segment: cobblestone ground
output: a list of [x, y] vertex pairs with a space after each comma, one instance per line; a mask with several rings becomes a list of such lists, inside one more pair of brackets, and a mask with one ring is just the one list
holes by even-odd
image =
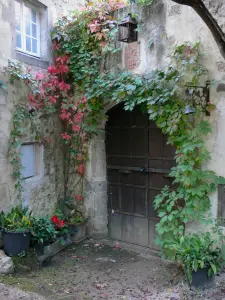
[[101, 242], [89, 241], [77, 246], [73, 245], [57, 255], [45, 266], [40, 269], [32, 267], [17, 271], [19, 272], [12, 276], [0, 276], [0, 281], [6, 285], [0, 284], [0, 300], [94, 300], [108, 299], [119, 300], [192, 300], [196, 299], [209, 300], [225, 300], [225, 278], [224, 273], [217, 277], [216, 285], [213, 289], [206, 291], [191, 291], [183, 282], [178, 282], [179, 278], [174, 276], [177, 274], [178, 270], [176, 265], [162, 260], [156, 257], [143, 258], [136, 253], [130, 252], [114, 247], [109, 246]]

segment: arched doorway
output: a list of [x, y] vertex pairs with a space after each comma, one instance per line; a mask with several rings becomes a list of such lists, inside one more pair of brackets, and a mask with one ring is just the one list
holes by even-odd
[[168, 177], [171, 167], [175, 165], [174, 156], [174, 148], [167, 144], [167, 137], [148, 119], [148, 115], [142, 113], [138, 106], [131, 112], [123, 110], [123, 104], [119, 104], [111, 109], [107, 114], [109, 119], [106, 125], [106, 145], [107, 167], [108, 191], [109, 235], [111, 238], [152, 248], [157, 248], [154, 242], [155, 236], [155, 226], [158, 221], [157, 215], [153, 208], [153, 201], [155, 197], [165, 185], [171, 185], [171, 178]]

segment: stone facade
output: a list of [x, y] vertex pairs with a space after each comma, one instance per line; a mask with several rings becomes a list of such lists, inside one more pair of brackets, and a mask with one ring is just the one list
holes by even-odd
[[[220, 175], [225, 176], [225, 169], [221, 168], [225, 160], [225, 107], [224, 103], [225, 95], [222, 85], [225, 78], [225, 63], [209, 30], [201, 19], [190, 7], [177, 5], [173, 2], [168, 0], [154, 0], [151, 6], [139, 7], [133, 5], [128, 9], [123, 9], [118, 12], [120, 18], [129, 12], [137, 14], [140, 28], [138, 43], [132, 45], [120, 44], [122, 50], [113, 64], [115, 68], [123, 69], [127, 67], [136, 73], [146, 73], [156, 68], [161, 68], [167, 65], [170, 60], [170, 53], [175, 46], [186, 41], [194, 42], [200, 41], [205, 55], [203, 63], [209, 69], [209, 75], [207, 79], [220, 81], [220, 83], [211, 87], [211, 102], [217, 104], [217, 110], [211, 114], [210, 121], [213, 126], [213, 134], [207, 139], [208, 147], [212, 155], [212, 160], [206, 165]], [[41, 120], [41, 125], [46, 136], [51, 136], [52, 143], [44, 143], [43, 148], [38, 151], [42, 164], [37, 176], [27, 180], [25, 184], [24, 203], [29, 205], [37, 214], [52, 214], [64, 192], [63, 163], [63, 154], [60, 142], [60, 136], [61, 126], [57, 116]], [[39, 1], [29, 0], [32, 4], [39, 3], [43, 21], [43, 29], [41, 33], [41, 58], [39, 59], [19, 53], [15, 51], [15, 11], [14, 0], [1, 0], [0, 5], [0, 68], [1, 74], [0, 79], [7, 80], [4, 74], [4, 69], [8, 64], [8, 59], [18, 59], [38, 69], [45, 69], [52, 60], [50, 49], [51, 45], [49, 32], [57, 18], [75, 7], [79, 1], [75, 0], [43, 0]], [[106, 168], [105, 135], [102, 133], [91, 141], [89, 151], [90, 159], [87, 164], [87, 171], [85, 175], [85, 190], [86, 194], [85, 203], [86, 214], [89, 218], [89, 232], [98, 235], [107, 235], [108, 214], [107, 209], [107, 175]], [[5, 210], [17, 203], [16, 196], [11, 177], [11, 168], [8, 155], [8, 141], [11, 129], [11, 120], [15, 105], [26, 98], [26, 92], [19, 84], [8, 88], [6, 92], [0, 89], [0, 208]], [[220, 25], [224, 26], [225, 22], [223, 0], [214, 1], [205, 0], [214, 13]], [[29, 124], [27, 124], [24, 142], [34, 142], [34, 137], [30, 130]], [[215, 217], [217, 213], [217, 192], [211, 196], [212, 202], [212, 212]], [[126, 55], [134, 51], [135, 61]], [[106, 111], [114, 105], [110, 103], [105, 106]]]
[[[151, 5], [143, 7], [138, 7], [134, 5], [129, 8], [122, 9], [117, 13], [121, 18], [129, 12], [137, 15], [140, 30], [137, 45], [132, 44], [132, 48], [136, 47], [140, 48], [140, 61], [135, 69], [134, 67], [137, 61], [136, 53], [135, 52], [133, 65], [131, 59], [127, 60], [126, 54], [130, 45], [125, 43], [121, 43], [122, 50], [119, 59], [113, 63], [111, 61], [108, 65], [114, 65], [114, 68], [122, 69], [129, 68], [135, 73], [145, 74], [156, 68], [164, 68], [170, 61], [170, 54], [173, 48], [177, 45], [189, 41], [194, 43], [200, 40], [202, 51], [205, 55], [202, 62], [209, 71], [208, 77], [206, 76], [205, 80], [217, 80], [220, 82], [210, 87], [210, 102], [216, 104], [217, 108], [211, 115], [209, 119], [213, 128], [213, 132], [207, 139], [207, 144], [212, 156], [212, 160], [205, 167], [214, 170], [218, 175], [225, 176], [225, 169], [220, 167], [224, 164], [225, 158], [225, 120], [224, 116], [225, 112], [225, 107], [224, 103], [225, 97], [223, 86], [225, 75], [224, 61], [213, 38], [211, 33], [205, 24], [192, 8], [186, 6], [176, 5], [174, 2], [166, 0], [155, 0]], [[102, 134], [97, 138], [93, 139], [90, 146], [90, 162], [88, 163], [87, 182], [87, 186], [92, 187], [91, 191], [88, 190], [89, 195], [86, 200], [86, 206], [91, 217], [91, 228], [93, 232], [105, 234], [107, 231], [107, 197], [106, 186], [107, 182], [106, 169], [106, 157], [104, 139], [104, 135]], [[206, 3], [213, 12], [220, 25], [225, 24], [225, 18], [223, 6], [225, 1], [206, 1]], [[213, 216], [217, 217], [218, 197], [216, 192], [211, 197]], [[106, 111], [112, 107], [112, 103], [106, 105]]]
[[[39, 125], [44, 137], [51, 137], [52, 143], [45, 143], [41, 146], [35, 144], [35, 153], [37, 152], [36, 162], [35, 163], [38, 171], [33, 178], [26, 179], [24, 183], [23, 204], [29, 205], [36, 215], [50, 215], [55, 211], [58, 201], [64, 195], [63, 154], [60, 138], [61, 126], [58, 116], [57, 115], [45, 118], [41, 118]], [[50, 31], [58, 18], [72, 10], [76, 8], [83, 1], [67, 0], [44, 0], [40, 1], [32, 0], [26, 2], [37, 7], [40, 12], [40, 41], [41, 45], [40, 50], [40, 58], [36, 58], [17, 51], [16, 50], [16, 19], [15, 0], [2, 0], [0, 3], [0, 25], [1, 29], [0, 40], [0, 80], [8, 81], [5, 75], [4, 68], [8, 66], [8, 59], [19, 60], [23, 63], [29, 65], [36, 71], [45, 70], [52, 61]], [[17, 195], [11, 175], [12, 171], [12, 167], [9, 162], [10, 158], [8, 155], [8, 144], [10, 133], [12, 126], [11, 122], [13, 114], [15, 110], [15, 106], [27, 100], [27, 92], [19, 82], [14, 85], [8, 84], [7, 91], [0, 89], [0, 193], [0, 210], [7, 210], [13, 205], [18, 204]], [[23, 139], [23, 143], [31, 143], [35, 142], [35, 137], [31, 130], [31, 124], [27, 123], [25, 126], [25, 133]]]

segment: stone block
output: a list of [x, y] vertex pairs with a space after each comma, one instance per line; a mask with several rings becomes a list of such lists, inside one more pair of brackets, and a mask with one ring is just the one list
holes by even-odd
[[3, 253], [1, 253], [5, 251], [1, 251], [0, 262], [0, 273], [3, 274], [10, 274], [14, 273], [14, 266], [13, 261], [11, 257], [6, 256], [4, 252], [4, 255]]
[[[3, 204], [7, 205], [7, 202], [9, 202], [9, 195], [8, 188], [6, 184], [2, 185], [0, 187], [0, 203]], [[1, 204], [0, 210], [3, 210], [3, 208]]]

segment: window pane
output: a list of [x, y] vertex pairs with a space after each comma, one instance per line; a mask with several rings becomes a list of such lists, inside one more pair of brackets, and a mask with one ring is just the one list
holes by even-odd
[[21, 48], [22, 48], [21, 38], [21, 34], [17, 32], [16, 35], [16, 47]]
[[32, 144], [30, 145], [22, 145], [20, 149], [21, 163], [24, 169], [22, 170], [22, 174], [23, 178], [26, 178], [33, 177], [35, 172], [35, 160], [34, 145]]
[[32, 25], [32, 37], [35, 37], [36, 39], [37, 35], [37, 25], [33, 24]]
[[32, 51], [33, 53], [37, 53], [37, 40], [36, 39], [32, 39]]
[[33, 9], [31, 10], [32, 22], [36, 23], [37, 19], [36, 21], [36, 11]]
[[31, 25], [30, 27], [31, 23], [28, 21], [26, 21], [26, 33], [27, 35], [31, 35], [31, 27], [30, 29]]
[[30, 37], [26, 37], [26, 51], [32, 52], [31, 51], [31, 38]]

